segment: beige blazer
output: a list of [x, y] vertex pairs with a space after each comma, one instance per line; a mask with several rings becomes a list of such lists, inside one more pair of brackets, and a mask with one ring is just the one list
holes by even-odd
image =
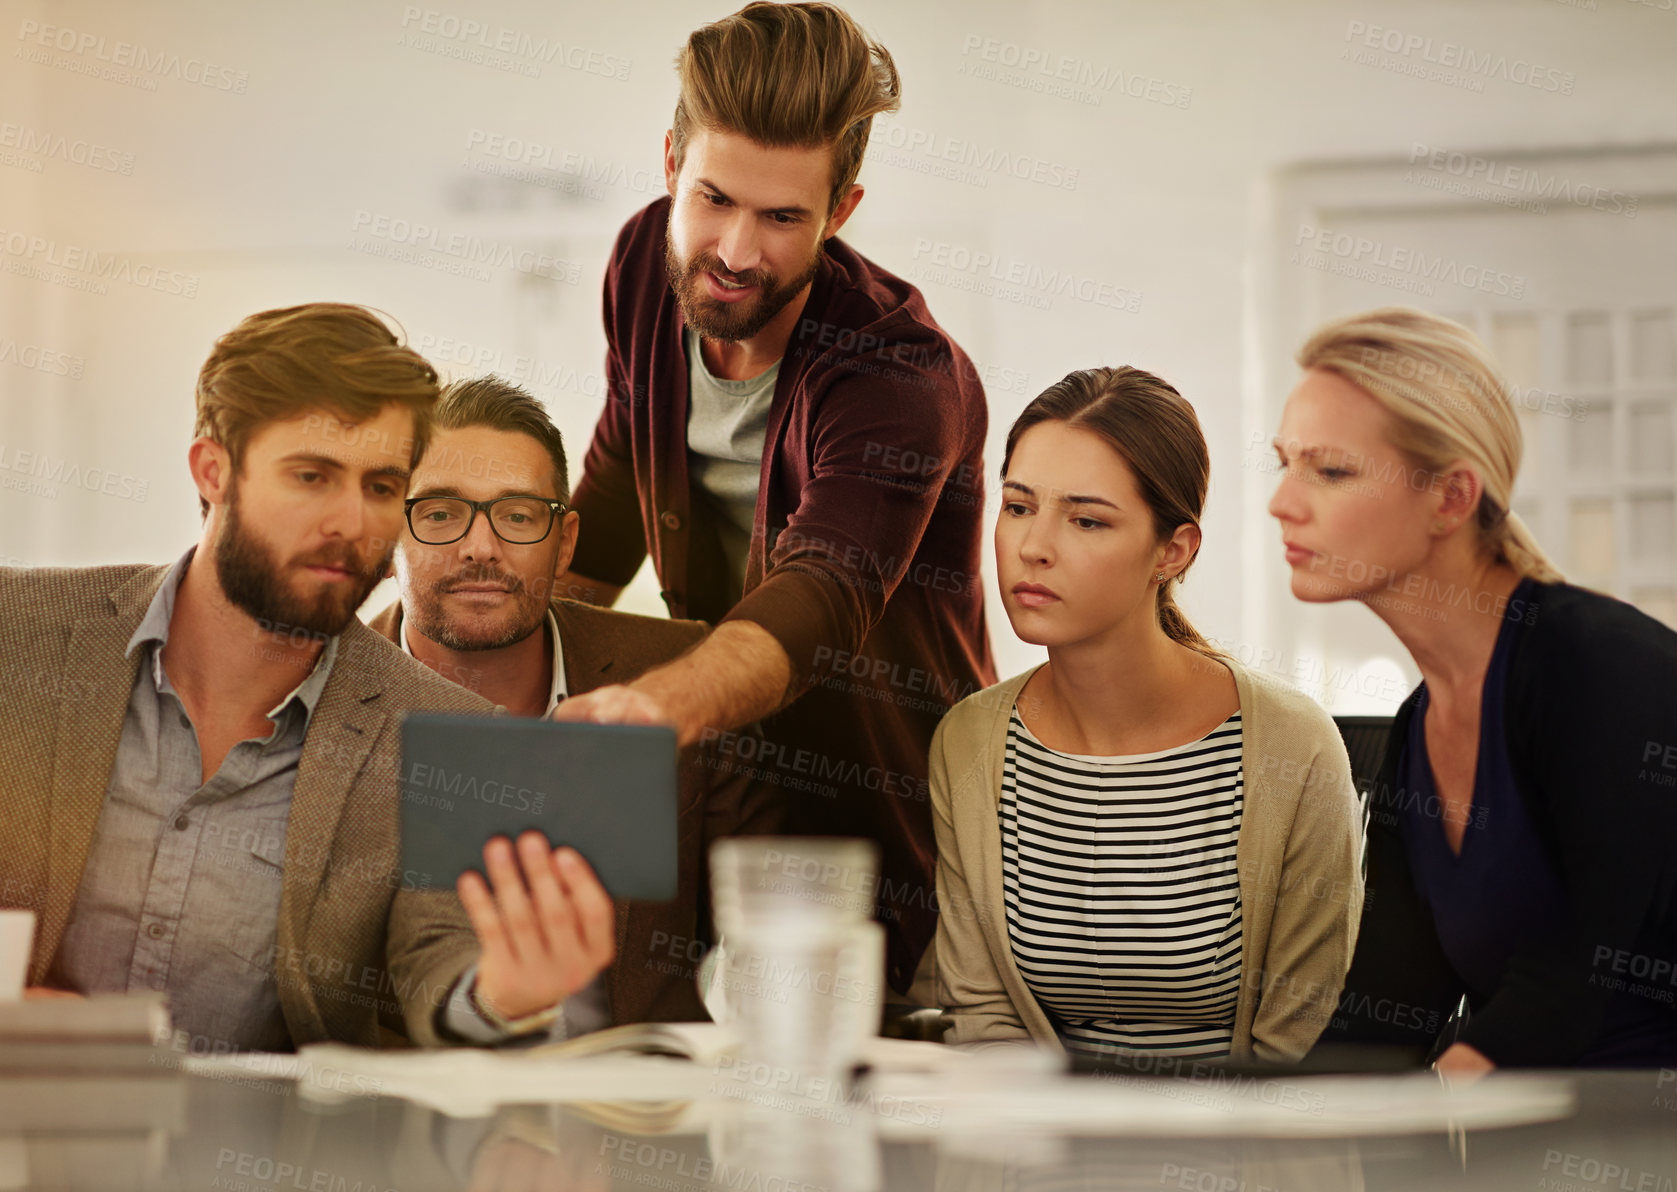
[[[1242, 715], [1243, 820], [1236, 847], [1243, 921], [1242, 963], [1231, 1059], [1298, 1060], [1308, 1051], [1333, 1014], [1354, 947], [1362, 903], [1360, 808], [1342, 740], [1330, 716], [1309, 697], [1231, 662]], [[930, 791], [938, 849], [936, 967], [940, 1003], [954, 1020], [945, 1040], [955, 1044], [1029, 1040], [1063, 1053], [1052, 1023], [1027, 987], [1016, 965], [1007, 929], [998, 810], [1008, 721], [1017, 696], [1034, 670], [970, 696], [948, 712], [934, 737], [930, 757]]]
[[[280, 1005], [295, 1045], [330, 1040], [366, 1045], [438, 1042], [436, 1009], [478, 952], [475, 936], [453, 890], [402, 891], [398, 835], [398, 733], [402, 712], [421, 709], [462, 713], [493, 711], [488, 702], [428, 670], [356, 620], [341, 636], [338, 655], [309, 725], [292, 795], [285, 851], [275, 967]], [[0, 570], [0, 907], [28, 907], [39, 915], [27, 980], [44, 982], [64, 934], [98, 822], [141, 654], [122, 655], [167, 571], [167, 566], [112, 566], [80, 569]]]

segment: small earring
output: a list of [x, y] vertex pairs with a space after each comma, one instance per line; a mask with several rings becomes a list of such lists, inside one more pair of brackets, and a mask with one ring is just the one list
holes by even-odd
[[1165, 576], [1163, 572], [1158, 572], [1155, 577], [1156, 581], [1161, 583], [1165, 580]]
[[1444, 533], [1448, 527], [1444, 521], [1437, 521], [1433, 523], [1433, 533]]

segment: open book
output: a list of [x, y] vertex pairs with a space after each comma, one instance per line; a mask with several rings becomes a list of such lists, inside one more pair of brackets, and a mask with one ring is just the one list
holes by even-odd
[[[523, 1054], [543, 1058], [584, 1058], [600, 1056], [661, 1056], [687, 1060], [707, 1067], [734, 1053], [738, 1043], [730, 1028], [711, 1022], [629, 1024], [600, 1030], [574, 1038], [528, 1048]], [[861, 1066], [892, 1072], [939, 1072], [968, 1060], [970, 1054], [941, 1044], [876, 1036], [864, 1040], [859, 1059]]]
[[664, 1056], [708, 1065], [728, 1054], [735, 1044], [734, 1037], [727, 1028], [711, 1022], [685, 1022], [681, 1023], [634, 1023], [603, 1029], [565, 1040], [529, 1048], [527, 1054], [547, 1058], [580, 1058], [611, 1055], [633, 1055]]
[[[258, 1074], [264, 1079], [297, 1080], [306, 1099], [333, 1101], [371, 1094], [406, 1098], [456, 1116], [481, 1116], [501, 1104], [650, 1102], [660, 1118], [679, 1103], [710, 1098], [717, 1094], [718, 1069], [733, 1045], [728, 1029], [713, 1023], [627, 1024], [556, 1043], [495, 1049], [453, 1048], [422, 1051], [379, 1051], [332, 1043], [308, 1044], [295, 1057], [255, 1054], [187, 1060], [186, 1070], [202, 1075]], [[940, 1044], [875, 1037], [867, 1040], [860, 1060], [870, 1068], [903, 1073], [935, 1073], [969, 1061], [971, 1057]]]

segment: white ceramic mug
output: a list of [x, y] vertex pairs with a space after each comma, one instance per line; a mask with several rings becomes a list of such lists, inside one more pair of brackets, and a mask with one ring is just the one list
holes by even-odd
[[16, 1001], [22, 997], [30, 959], [36, 914], [30, 910], [0, 909], [0, 1001]]

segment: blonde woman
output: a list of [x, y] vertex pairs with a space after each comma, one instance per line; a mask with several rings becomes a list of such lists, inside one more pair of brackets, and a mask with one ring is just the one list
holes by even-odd
[[1003, 603], [1016, 634], [1048, 649], [1048, 663], [962, 701], [942, 721], [931, 748], [930, 780], [938, 856], [937, 976], [954, 1043], [1032, 1040], [1048, 1048], [1107, 1055], [1296, 1060], [1310, 1048], [1335, 1006], [1355, 937], [1361, 900], [1357, 807], [1344, 747], [1327, 713], [1294, 690], [1250, 673], [1208, 646], [1170, 596], [1198, 552], [1209, 459], [1194, 411], [1171, 386], [1146, 372], [1120, 367], [1074, 372], [1033, 400], [1008, 433], [995, 546]]
[[1361, 600], [1392, 629], [1421, 670], [1422, 682], [1400, 708], [1371, 806], [1367, 913], [1335, 1036], [1415, 1043], [1466, 994], [1470, 1019], [1436, 1064], [1444, 1071], [1477, 1071], [1500, 1065], [1667, 1066], [1677, 1063], [1677, 1016], [1671, 1008], [1677, 933], [1672, 907], [1677, 799], [1668, 749], [1677, 739], [1677, 635], [1624, 603], [1565, 583], [1508, 504], [1522, 453], [1518, 423], [1503, 382], [1479, 341], [1459, 324], [1415, 310], [1392, 307], [1323, 326], [1297, 355], [1304, 374], [1286, 403], [1276, 447], [1284, 473], [1269, 508], [1280, 524], [1294, 595], [1305, 601]]

